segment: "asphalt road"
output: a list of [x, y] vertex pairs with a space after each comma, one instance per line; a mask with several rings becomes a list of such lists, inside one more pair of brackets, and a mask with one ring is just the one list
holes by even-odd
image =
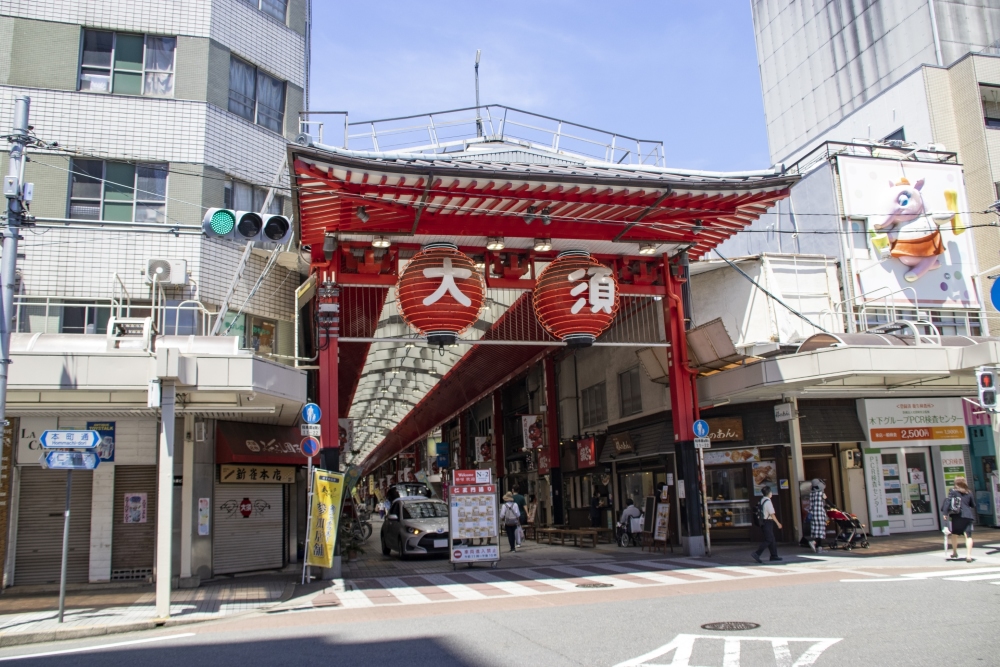
[[[133, 634], [0, 650], [0, 661], [42, 666], [166, 666], [335, 665], [478, 666], [542, 665], [546, 666], [682, 665], [705, 667], [784, 667], [836, 665], [994, 665], [1000, 663], [1000, 588], [990, 574], [1000, 570], [991, 563], [951, 563], [929, 556], [881, 559], [879, 567], [817, 567], [802, 575], [709, 582], [703, 585], [600, 590], [561, 594], [404, 606], [300, 611], [246, 616], [225, 621]], [[723, 621], [749, 621], [761, 627], [741, 632], [703, 630], [701, 624]], [[972, 581], [954, 581], [947, 571], [979, 577]]]

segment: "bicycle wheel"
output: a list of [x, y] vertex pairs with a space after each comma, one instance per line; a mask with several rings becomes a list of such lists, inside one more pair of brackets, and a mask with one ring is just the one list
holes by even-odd
[[367, 541], [371, 536], [373, 532], [373, 526], [369, 523], [365, 522], [361, 524], [361, 530], [362, 534], [361, 541]]

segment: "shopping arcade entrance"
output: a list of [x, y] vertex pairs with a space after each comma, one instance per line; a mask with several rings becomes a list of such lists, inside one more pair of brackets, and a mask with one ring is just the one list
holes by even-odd
[[[582, 249], [614, 272], [623, 303], [615, 322], [594, 344], [673, 346], [669, 367], [674, 438], [684, 459], [685, 483], [696, 483], [691, 425], [697, 414], [697, 400], [684, 342], [686, 265], [745, 227], [785, 195], [797, 176], [770, 171], [726, 175], [672, 170], [653, 165], [590, 160], [565, 153], [534, 151], [527, 162], [524, 145], [480, 131], [476, 149], [442, 154], [357, 151], [319, 146], [290, 146], [289, 153], [303, 245], [309, 245], [313, 272], [317, 277], [317, 333], [323, 432], [336, 433], [336, 418], [363, 415], [355, 436], [361, 444], [364, 470], [370, 472], [531, 364], [542, 360], [554, 386], [551, 353], [564, 345], [540, 327], [530, 299], [539, 272], [563, 250]], [[455, 349], [431, 350], [405, 326], [395, 311], [393, 288], [406, 261], [428, 242], [452, 240], [485, 274], [488, 307]], [[545, 445], [558, 462], [558, 429], [548, 428]], [[547, 423], [558, 424], [554, 399], [548, 402]]]

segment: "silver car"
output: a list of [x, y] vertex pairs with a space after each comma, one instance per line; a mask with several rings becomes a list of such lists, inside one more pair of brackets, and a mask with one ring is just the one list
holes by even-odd
[[448, 537], [448, 505], [439, 499], [430, 499], [423, 497], [402, 497], [392, 502], [380, 531], [382, 554], [388, 556], [393, 551], [398, 552], [402, 560], [411, 555], [446, 554], [449, 548]]

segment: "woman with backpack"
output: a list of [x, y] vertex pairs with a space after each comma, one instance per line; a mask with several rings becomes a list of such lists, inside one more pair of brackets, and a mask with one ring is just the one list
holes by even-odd
[[512, 493], [509, 492], [503, 496], [504, 505], [502, 505], [500, 515], [500, 522], [504, 529], [508, 537], [510, 548], [510, 552], [516, 552], [516, 532], [520, 525], [520, 511], [515, 501]]
[[973, 562], [972, 554], [973, 542], [972, 536], [973, 526], [977, 517], [973, 496], [965, 477], [955, 477], [954, 486], [942, 503], [941, 508], [943, 519], [950, 520], [950, 538], [952, 550], [951, 559], [958, 560], [957, 543], [959, 533], [965, 534], [966, 552], [966, 562]]

